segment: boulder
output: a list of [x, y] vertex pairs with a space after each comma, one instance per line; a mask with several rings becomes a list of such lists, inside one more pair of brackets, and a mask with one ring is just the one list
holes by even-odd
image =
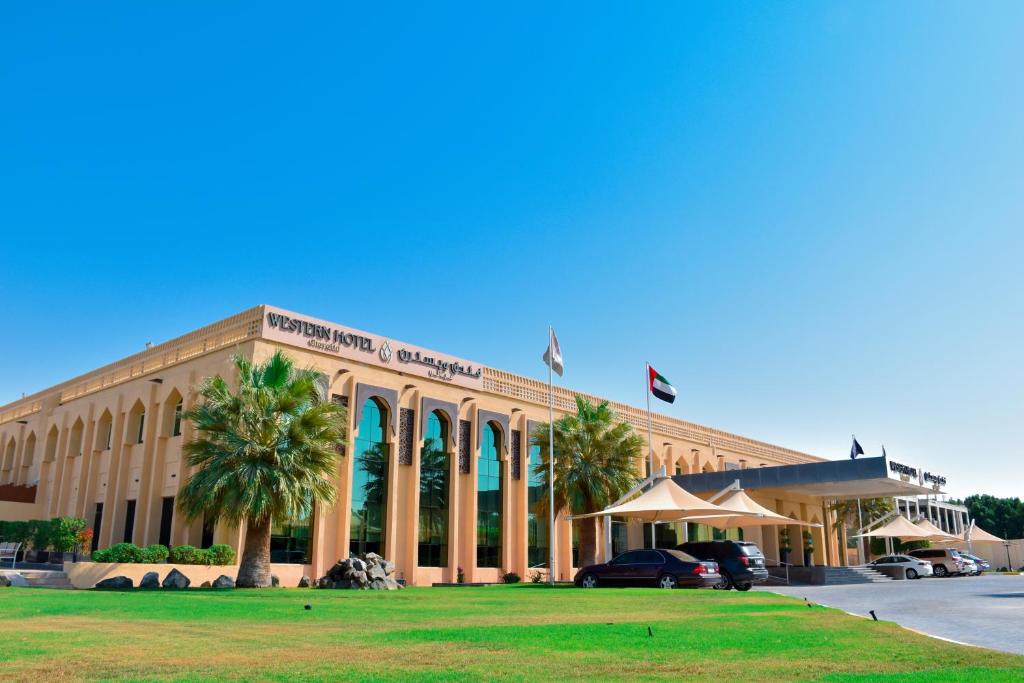
[[328, 589], [333, 587], [333, 581], [329, 577], [325, 576], [318, 580], [317, 585], [320, 589]]
[[234, 580], [230, 577], [226, 575], [220, 575], [212, 584], [213, 588], [221, 589], [228, 588], [234, 588], [235, 584]]
[[357, 584], [360, 586], [365, 585], [368, 581], [368, 576], [367, 572], [363, 571], [357, 571], [352, 573], [351, 580], [353, 584]]
[[202, 588], [210, 588], [212, 587], [211, 582], [208, 580], [203, 582], [200, 586]]
[[160, 582], [158, 573], [154, 571], [150, 571], [145, 573], [139, 584], [139, 589], [155, 589], [160, 588]]
[[164, 579], [161, 586], [165, 589], [184, 589], [189, 587], [191, 583], [190, 579], [180, 572], [177, 568], [173, 568]]
[[375, 553], [369, 552], [364, 555], [364, 560], [368, 563], [377, 563], [385, 559]]
[[382, 566], [374, 564], [365, 574], [372, 580], [382, 580], [386, 578], [387, 574]]
[[115, 576], [99, 581], [95, 586], [95, 588], [103, 590], [125, 590], [134, 588], [134, 583], [131, 578], [124, 576]]
[[12, 587], [28, 587], [29, 585], [27, 581], [22, 574], [18, 573], [12, 573], [5, 575], [9, 583], [8, 585]]
[[275, 575], [271, 575], [271, 587], [279, 587], [280, 583], [279, 578]]
[[384, 581], [388, 590], [397, 590], [401, 588], [401, 585], [397, 583], [394, 579], [388, 578]]
[[351, 567], [353, 571], [367, 571], [367, 562], [359, 558], [351, 558]]
[[310, 578], [307, 576], [302, 576], [298, 583], [298, 588], [307, 588], [311, 586]]
[[384, 560], [381, 565], [385, 572], [389, 576], [394, 573], [395, 569], [395, 565], [393, 561]]
[[368, 584], [368, 588], [375, 590], [387, 590], [386, 580], [382, 579], [374, 579]]
[[0, 574], [0, 587], [11, 587], [11, 582], [6, 574]]

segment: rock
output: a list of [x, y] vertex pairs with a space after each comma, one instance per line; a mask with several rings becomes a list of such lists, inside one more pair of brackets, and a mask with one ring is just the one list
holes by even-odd
[[385, 559], [375, 553], [371, 552], [367, 553], [363, 556], [365, 561], [368, 563], [377, 563]]
[[202, 588], [210, 588], [212, 587], [211, 582], [208, 580], [203, 582], [200, 586]]
[[383, 579], [374, 579], [369, 583], [368, 587], [373, 590], [386, 590], [387, 588], [386, 581]]
[[353, 571], [366, 571], [367, 567], [367, 562], [359, 558], [351, 558], [351, 566]]
[[117, 576], [102, 580], [95, 585], [95, 588], [103, 590], [125, 590], [134, 588], [134, 583], [131, 578], [123, 576]]
[[271, 575], [271, 587], [275, 587], [273, 588], [279, 587], [280, 583], [279, 578], [275, 575]]
[[384, 580], [387, 575], [383, 567], [379, 565], [373, 565], [366, 573], [368, 577], [372, 580]]
[[221, 575], [216, 579], [215, 579], [212, 585], [213, 588], [221, 589], [228, 588], [234, 588], [235, 584], [234, 580], [230, 577], [226, 575]]
[[368, 581], [368, 576], [367, 572], [363, 571], [353, 572], [351, 579], [352, 583], [357, 583], [361, 586], [366, 584]]
[[11, 582], [6, 574], [0, 574], [0, 587], [11, 587]]
[[8, 585], [12, 587], [28, 587], [29, 585], [27, 581], [24, 576], [19, 573], [12, 573], [5, 575], [9, 583]]
[[306, 588], [310, 587], [310, 578], [307, 576], [302, 576], [298, 583], [298, 588]]
[[139, 584], [139, 589], [155, 589], [160, 588], [160, 582], [158, 573], [154, 571], [150, 571], [145, 573]]
[[381, 563], [381, 565], [385, 572], [389, 576], [394, 573], [395, 569], [395, 564], [391, 561], [386, 560]]
[[384, 581], [388, 590], [398, 590], [401, 586], [394, 579], [388, 578]]
[[177, 569], [173, 568], [164, 579], [161, 586], [165, 589], [184, 589], [189, 587], [191, 583], [190, 579], [187, 577]]
[[322, 589], [328, 589], [333, 587], [333, 582], [328, 576], [324, 576], [317, 581], [317, 586]]

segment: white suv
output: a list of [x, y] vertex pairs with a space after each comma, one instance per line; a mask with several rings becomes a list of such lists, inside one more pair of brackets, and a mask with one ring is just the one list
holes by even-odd
[[965, 568], [964, 563], [957, 550], [953, 549], [931, 548], [911, 550], [908, 554], [912, 557], [931, 562], [935, 577], [943, 577], [961, 574]]

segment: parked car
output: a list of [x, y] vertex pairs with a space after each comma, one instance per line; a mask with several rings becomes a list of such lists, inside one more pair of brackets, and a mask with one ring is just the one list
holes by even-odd
[[962, 574], [966, 576], [973, 576], [980, 575], [981, 571], [977, 564], [972, 560], [961, 555], [962, 567]]
[[964, 569], [964, 563], [957, 550], [953, 549], [933, 548], [923, 548], [909, 551], [908, 555], [920, 559], [928, 560], [932, 564], [934, 576], [939, 577], [951, 576], [961, 574]]
[[692, 587], [711, 587], [722, 581], [715, 562], [703, 562], [692, 556], [674, 549], [647, 549], [623, 552], [607, 563], [585, 566], [578, 571], [574, 580], [577, 586], [588, 588], [600, 586], [657, 586], [663, 588]]
[[904, 569], [904, 575], [906, 579], [915, 579], [925, 577], [929, 577], [933, 575], [933, 567], [931, 563], [926, 560], [916, 558], [905, 555], [891, 555], [879, 558], [869, 563], [869, 566], [880, 567], [898, 567]]
[[963, 551], [958, 551], [962, 557], [973, 561], [978, 567], [979, 573], [989, 571], [991, 570], [991, 565], [987, 560], [972, 554], [967, 553]]
[[766, 568], [764, 555], [755, 543], [743, 541], [720, 540], [716, 541], [686, 542], [675, 548], [702, 560], [713, 561], [718, 564], [722, 580], [716, 588], [727, 590], [733, 588], [742, 591], [748, 591], [754, 583], [765, 583], [769, 575]]

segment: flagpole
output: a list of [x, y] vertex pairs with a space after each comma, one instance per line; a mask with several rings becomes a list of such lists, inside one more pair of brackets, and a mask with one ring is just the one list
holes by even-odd
[[555, 529], [554, 496], [553, 486], [554, 482], [554, 460], [553, 441], [554, 437], [553, 422], [553, 364], [554, 360], [553, 339], [553, 328], [549, 325], [549, 343], [548, 348], [549, 358], [548, 362], [549, 374], [549, 483], [549, 584], [553, 586], [555, 582]]
[[[645, 362], [645, 388], [648, 417], [648, 424], [649, 476], [653, 478], [654, 474], [653, 446], [652, 437], [652, 419], [650, 399], [650, 367], [649, 362]], [[655, 522], [651, 521], [651, 547], [653, 550], [656, 546], [655, 541]]]

